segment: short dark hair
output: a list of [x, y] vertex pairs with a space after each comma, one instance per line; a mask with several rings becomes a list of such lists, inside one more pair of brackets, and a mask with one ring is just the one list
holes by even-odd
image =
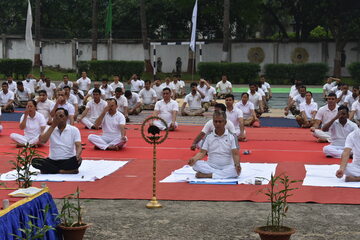
[[126, 98], [130, 98], [132, 96], [132, 92], [130, 90], [126, 90], [124, 95], [125, 95]]
[[252, 82], [253, 83], [249, 83], [249, 88], [251, 86], [255, 86], [256, 88], [257, 84]]
[[298, 88], [301, 89], [302, 88], [306, 90], [306, 86], [302, 85]]
[[105, 100], [109, 101], [113, 101], [115, 104], [116, 106], [117, 104], [117, 102], [115, 98], [110, 98]]
[[66, 78], [64, 77], [68, 78], [68, 75], [63, 75], [63, 78]]
[[19, 86], [23, 86], [23, 82], [22, 81], [18, 81], [15, 83]]
[[95, 88], [92, 93], [92, 94], [97, 93], [101, 95], [101, 90], [96, 88]]
[[344, 111], [345, 109], [348, 114], [349, 112], [349, 108], [346, 106], [342, 105], [338, 107], [338, 111], [340, 111], [344, 109]]
[[233, 94], [228, 94], [225, 96], [225, 100], [227, 98], [232, 98], [233, 101], [235, 99]]
[[248, 98], [249, 96], [250, 95], [246, 92], [245, 92], [241, 94], [241, 98], [242, 97], [245, 95], [247, 95]]
[[167, 90], [167, 91], [171, 92], [171, 89], [167, 87], [166, 87], [162, 90], [163, 92]]
[[115, 92], [122, 92], [124, 90], [120, 87], [117, 87], [115, 90]]
[[221, 103], [216, 103], [218, 104], [215, 104], [214, 108], [218, 108], [222, 110], [220, 111], [226, 112], [226, 106], [225, 105]]
[[191, 88], [195, 86], [195, 87], [199, 85], [195, 82], [192, 82], [190, 85]]
[[63, 87], [64, 90], [66, 88], [71, 89], [70, 87], [66, 85], [66, 86]]
[[149, 80], [145, 80], [144, 83], [147, 84], [145, 83], [150, 83], [151, 85], [151, 81]]
[[36, 109], [37, 105], [37, 102], [35, 100], [31, 99], [32, 100], [28, 100], [28, 102], [32, 102]]
[[106, 81], [104, 82], [108, 82], [108, 79], [107, 78], [103, 78], [102, 81], [102, 82]]
[[8, 86], [8, 83], [7, 82], [3, 82], [2, 85], [3, 87], [4, 85]]
[[312, 97], [312, 92], [310, 91], [306, 91], [306, 95], [308, 92]]
[[353, 85], [353, 89], [355, 89], [359, 90], [359, 85], [355, 85], [354, 87]]
[[40, 96], [41, 92], [42, 93], [46, 95], [47, 95], [47, 92], [45, 90], [41, 90], [38, 92]]
[[337, 98], [337, 95], [334, 93], [332, 92], [328, 94], [328, 97], [333, 97]]
[[63, 110], [66, 117], [67, 115], [67, 118], [69, 114], [67, 109], [63, 108], [58, 108], [55, 110], [55, 114], [57, 111]]

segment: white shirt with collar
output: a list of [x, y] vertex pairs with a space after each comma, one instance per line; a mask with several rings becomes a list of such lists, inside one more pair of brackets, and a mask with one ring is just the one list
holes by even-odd
[[249, 101], [244, 105], [242, 101], [240, 100], [239, 102], [235, 104], [235, 108], [237, 108], [241, 110], [243, 114], [244, 119], [247, 119], [252, 116], [251, 110], [254, 110], [255, 108], [253, 104]]
[[262, 98], [260, 94], [256, 92], [254, 94], [250, 93], [249, 94], [249, 98], [248, 102], [249, 100], [252, 104], [253, 103], [255, 109], [258, 109], [259, 107], [260, 101], [262, 101]]
[[118, 98], [117, 99], [114, 95], [114, 98], [117, 102], [117, 110], [121, 112], [122, 113], [124, 113], [124, 107], [128, 107], [128, 103], [127, 98], [123, 95], [122, 95]]
[[14, 100], [14, 93], [12, 91], [8, 91], [6, 94], [2, 91], [0, 91], [0, 105], [3, 106], [7, 104], [9, 100]]
[[114, 89], [109, 85], [108, 84], [106, 88], [103, 87], [103, 85], [99, 88], [105, 92], [104, 97], [105, 95], [105, 99], [107, 99], [112, 98], [114, 91]]
[[233, 166], [234, 164], [232, 153], [232, 149], [239, 149], [237, 137], [232, 134], [226, 129], [222, 136], [218, 136], [215, 132], [215, 129], [211, 134], [207, 135], [201, 148], [202, 149], [207, 151], [208, 157], [207, 163], [212, 167], [216, 169], [222, 169], [226, 166], [231, 165]]
[[41, 85], [40, 90], [45, 90], [47, 92], [47, 96], [49, 99], [53, 99], [54, 95], [54, 90], [56, 90], [56, 85], [54, 83], [50, 83], [49, 87], [48, 85], [47, 87], [46, 83], [45, 83]]
[[63, 89], [65, 86], [69, 86], [71, 89], [73, 86], [73, 82], [69, 81], [68, 81], [66, 84], [63, 80], [58, 86], [59, 89]]
[[192, 93], [187, 94], [184, 99], [184, 102], [188, 104], [189, 105], [189, 109], [194, 110], [200, 109], [202, 108], [201, 103], [201, 98], [202, 100], [200, 93], [196, 92], [194, 96]]
[[142, 88], [143, 86], [144, 88], [144, 85], [142, 81], [142, 80], [139, 79], [135, 80], [133, 79], [129, 82], [131, 82], [131, 89], [129, 89], [133, 92], [139, 92]]
[[170, 100], [167, 104], [164, 100], [162, 100], [158, 101], [155, 105], [155, 106], [154, 110], [159, 111], [159, 117], [165, 120], [165, 122], [169, 124], [170, 123], [172, 122], [172, 113], [173, 111], [177, 112], [179, 111], [179, 107], [177, 102], [171, 99]]
[[157, 95], [154, 89], [150, 88], [148, 91], [146, 88], [144, 88], [140, 90], [139, 95], [142, 100], [143, 103], [147, 105], [150, 104], [154, 104], [156, 100], [153, 100], [157, 98]]
[[[212, 119], [208, 121], [207, 121], [202, 130], [200, 131], [202, 132], [206, 134], [206, 135], [211, 133], [215, 128], [215, 127], [213, 123], [213, 119]], [[231, 121], [227, 121], [226, 126], [225, 124], [225, 129], [226, 129], [231, 133], [235, 133], [236, 129], [235, 131], [235, 127], [234, 125]]]
[[339, 119], [337, 119], [330, 127], [328, 131], [329, 131], [331, 138], [331, 145], [338, 146], [345, 146], [345, 141], [347, 136], [352, 132], [358, 128], [357, 124], [353, 122], [348, 119], [347, 120], [346, 124], [343, 126], [342, 125], [339, 121]]
[[23, 82], [23, 86], [26, 88], [30, 89], [31, 93], [35, 93], [35, 88], [37, 84], [37, 81], [34, 79], [28, 79], [21, 81]]
[[354, 102], [351, 107], [351, 111], [355, 111], [355, 113], [354, 118], [358, 120], [360, 120], [360, 104], [359, 100], [358, 100]]
[[78, 105], [81, 106], [83, 105], [83, 99], [80, 98], [78, 94], [82, 95], [84, 98], [84, 93], [83, 91], [79, 89], [76, 95], [72, 89], [70, 93], [74, 95], [77, 99]]
[[136, 104], [140, 102], [141, 102], [140, 99], [139, 94], [138, 94], [134, 92], [132, 92], [132, 95], [130, 99], [126, 99], [128, 100], [128, 107], [131, 108], [135, 107]]
[[227, 122], [232, 122], [235, 128], [235, 132], [233, 133], [239, 134], [240, 132], [240, 125], [239, 118], [243, 118], [243, 112], [239, 109], [235, 107], [234, 106], [232, 111], [226, 110], [227, 120]]
[[342, 97], [340, 101], [338, 103], [339, 105], [343, 105], [345, 101], [345, 99], [347, 96], [351, 96], [352, 94], [353, 93], [349, 90], [348, 90], [346, 95], [342, 95], [342, 91], [340, 91], [336, 93], [338, 99], [339, 97], [340, 99], [341, 94], [342, 96]]
[[220, 81], [216, 84], [216, 88], [219, 88], [219, 93], [222, 94], [230, 93], [232, 91], [228, 90], [232, 88], [232, 86], [231, 82], [227, 81], [224, 83], [222, 80]]
[[[46, 125], [46, 121], [44, 117], [41, 113], [37, 112], [35, 112], [35, 116], [33, 118], [28, 115], [26, 121], [26, 126], [24, 130], [24, 135], [27, 137], [34, 138], [38, 138], [41, 133], [41, 127], [45, 127]], [[24, 113], [21, 117], [20, 122], [21, 123], [22, 122], [24, 118]]]
[[46, 121], [48, 121], [50, 117], [50, 113], [54, 107], [55, 103], [52, 101], [48, 99], [47, 99], [43, 102], [39, 101], [38, 103], [37, 101], [37, 112], [41, 113], [44, 117]]
[[124, 116], [121, 112], [117, 111], [116, 112], [114, 115], [111, 116], [108, 111], [104, 116], [101, 127], [102, 125], [103, 136], [106, 136], [120, 138], [122, 137], [120, 129], [120, 125], [125, 125], [126, 123], [125, 117]]
[[17, 83], [13, 81], [11, 83], [7, 82], [8, 84], [8, 90], [13, 91], [11, 92], [15, 92], [17, 89]]
[[69, 98], [66, 100], [75, 107], [76, 104], [78, 104], [78, 100], [76, 96], [74, 94], [70, 93]]
[[335, 81], [333, 82], [324, 84], [323, 86], [323, 90], [325, 90], [325, 94], [327, 95], [332, 92], [332, 87], [333, 89], [336, 85], [336, 82]]
[[344, 102], [345, 104], [346, 102], [348, 109], [349, 107], [350, 112], [352, 110], [352, 106], [354, 102], [359, 100], [359, 96], [356, 96], [358, 97], [354, 99], [353, 95], [348, 95], [350, 96], [346, 96]]
[[86, 109], [90, 109], [89, 110], [86, 117], [88, 117], [90, 119], [95, 121], [100, 115], [105, 107], [107, 106], [107, 102], [104, 100], [100, 99], [99, 103], [97, 103], [93, 100], [89, 101], [86, 105]]
[[337, 115], [338, 111], [338, 107], [337, 104], [333, 110], [331, 110], [328, 108], [328, 104], [327, 104], [324, 106], [319, 108], [315, 117], [316, 120], [320, 120], [322, 122], [322, 126], [323, 125], [327, 123], [331, 120]]
[[84, 91], [88, 91], [89, 89], [89, 87], [91, 83], [91, 79], [87, 77], [85, 78], [82, 77], [80, 78], [76, 81], [78, 84], [80, 90]]
[[16, 90], [14, 93], [15, 93], [16, 98], [20, 101], [26, 101], [30, 100], [29, 97], [29, 96], [31, 93], [31, 92], [28, 88], [24, 88], [24, 90], [22, 92], [17, 89]]
[[[103, 89], [99, 88], [99, 89], [101, 93], [101, 97], [104, 98], [105, 98], [105, 91]], [[91, 96], [95, 88], [93, 88], [89, 90], [87, 94], [87, 95]]]
[[209, 89], [208, 86], [204, 84], [204, 86], [202, 87], [198, 86], [197, 89], [202, 92], [205, 96], [202, 100], [201, 98], [201, 102], [209, 102], [213, 100], [214, 96], [216, 93], [216, 89], [213, 87], [211, 85]]
[[351, 148], [353, 153], [353, 159], [352, 163], [358, 165], [356, 166], [360, 166], [360, 140], [359, 142], [360, 136], [360, 130], [359, 128], [355, 130], [348, 135], [345, 142], [345, 148]]
[[57, 126], [53, 131], [50, 137], [49, 158], [53, 160], [61, 160], [68, 159], [72, 157], [76, 156], [76, 148], [75, 144], [76, 142], [80, 142], [81, 144], [81, 137], [79, 129], [75, 127], [68, 124], [67, 124], [65, 128], [61, 133]]
[[[70, 116], [74, 116], [75, 112], [75, 109], [73, 105], [68, 102], [65, 102], [65, 103], [61, 105], [60, 103], [57, 107], [58, 108], [63, 108], [67, 110], [69, 115]], [[55, 103], [53, 107], [54, 109], [55, 105]], [[68, 121], [69, 122], [70, 122], [69, 118]]]
[[155, 83], [152, 87], [152, 89], [154, 89], [156, 93], [158, 101], [159, 99], [160, 101], [163, 97], [162, 94], [164, 87], [161, 83], [159, 86], [155, 86], [157, 85]]
[[120, 88], [124, 89], [124, 84], [123, 83], [119, 81], [118, 83], [112, 82], [110, 85], [115, 92], [116, 88], [120, 87]]
[[175, 87], [175, 91], [178, 93], [181, 92], [181, 88], [182, 90], [185, 86], [183, 83], [185, 82], [181, 81], [178, 80], [176, 83], [173, 81], [171, 82], [174, 87]]
[[174, 91], [176, 89], [175, 85], [171, 82], [170, 81], [168, 85], [166, 82], [165, 82], [160, 85], [164, 88], [162, 89], [167, 88], [168, 88], [172, 91]]
[[306, 103], [306, 101], [304, 102], [302, 102], [299, 107], [301, 113], [302, 112], [304, 111], [306, 115], [308, 120], [312, 118], [312, 112], [317, 112], [318, 108], [318, 106], [316, 102], [312, 102], [309, 104]]

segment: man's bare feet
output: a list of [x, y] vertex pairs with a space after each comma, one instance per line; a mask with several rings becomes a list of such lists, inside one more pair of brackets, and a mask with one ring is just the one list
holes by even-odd
[[59, 173], [62, 174], [78, 174], [79, 173], [78, 169], [74, 169], [72, 170], [59, 170]]
[[118, 151], [120, 149], [118, 145], [112, 145], [108, 147], [107, 150]]
[[197, 177], [195, 178], [212, 178], [212, 174], [206, 174], [199, 172], [197, 172], [195, 176]]
[[345, 177], [345, 182], [360, 182], [360, 177], [348, 176]]
[[323, 139], [320, 139], [320, 138], [316, 141], [319, 143], [328, 143], [328, 141]]

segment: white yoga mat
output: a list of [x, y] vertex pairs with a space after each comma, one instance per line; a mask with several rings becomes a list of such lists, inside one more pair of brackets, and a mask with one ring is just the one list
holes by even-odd
[[269, 181], [264, 179], [270, 179], [272, 172], [274, 175], [276, 170], [277, 164], [260, 163], [241, 163], [242, 172], [238, 178], [220, 179], [213, 179], [205, 178], [199, 179], [195, 177], [196, 172], [192, 168], [191, 166], [187, 165], [179, 169], [172, 172], [171, 175], [160, 181], [161, 183], [182, 182], [197, 182], [202, 184], [206, 183], [211, 184], [224, 184], [232, 182], [237, 182], [237, 184], [255, 184], [255, 179], [259, 178], [263, 178], [262, 183], [263, 185], [268, 184]]
[[305, 180], [304, 178], [303, 185], [305, 186], [309, 186], [332, 187], [343, 187], [356, 188], [360, 188], [360, 182], [345, 182], [345, 177], [344, 177], [340, 179], [335, 176], [336, 172], [339, 168], [339, 165], [335, 164], [333, 165], [305, 165], [306, 173]]
[[[106, 176], [109, 175], [125, 165], [129, 161], [118, 161], [96, 160], [83, 160], [81, 165], [79, 169], [79, 174], [40, 174], [40, 171], [32, 167], [31, 166], [30, 171], [37, 172], [38, 174], [31, 177], [32, 181], [49, 181], [53, 182], [72, 181], [94, 181], [98, 179], [101, 179]], [[0, 181], [13, 181], [17, 179], [17, 173], [15, 169], [6, 173], [0, 175]]]

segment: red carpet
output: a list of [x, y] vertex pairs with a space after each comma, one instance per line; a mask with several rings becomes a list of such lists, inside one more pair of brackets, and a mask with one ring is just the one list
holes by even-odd
[[[82, 198], [113, 199], [151, 199], [152, 187], [152, 146], [146, 143], [141, 137], [139, 125], [129, 125], [127, 133], [129, 141], [126, 149], [116, 152], [94, 150], [92, 145], [87, 140], [88, 133], [97, 131], [84, 129], [80, 125], [85, 150], [83, 152], [83, 159], [104, 159], [131, 160], [128, 164], [113, 174], [95, 182], [46, 182], [54, 198], [61, 198], [67, 194], [75, 192], [77, 185], [82, 191]], [[339, 160], [326, 158], [322, 153], [322, 148], [325, 144], [316, 143], [309, 130], [304, 129], [286, 128], [247, 128], [248, 142], [241, 143], [241, 153], [245, 150], [251, 150], [251, 155], [241, 155], [241, 162], [265, 162], [278, 163], [277, 174], [284, 172], [295, 180], [302, 180], [305, 175], [304, 164], [330, 164], [339, 163]], [[157, 187], [158, 199], [163, 200], [199, 200], [222, 201], [249, 201], [262, 202], [267, 200], [259, 191], [265, 186], [243, 185], [198, 185], [183, 183], [158, 183]], [[181, 126], [178, 131], [170, 133], [167, 141], [158, 146], [158, 180], [165, 178], [174, 170], [179, 168], [186, 164], [188, 159], [196, 153], [189, 149], [193, 139], [201, 129], [201, 127]], [[359, 190], [348, 188], [314, 187], [304, 187], [298, 182], [295, 186], [299, 188], [290, 199], [290, 202], [306, 202], [329, 203], [360, 204], [360, 198], [356, 197]], [[16, 153], [18, 150], [8, 137], [11, 132], [21, 132], [18, 128], [18, 123], [12, 122], [3, 123], [4, 129], [0, 137], [0, 151], [2, 156], [0, 167], [0, 172], [8, 172], [12, 167], [8, 160], [16, 159], [4, 153]], [[10, 190], [0, 190], [0, 198], [6, 198]], [[43, 146], [38, 150], [48, 153], [48, 146]], [[16, 186], [14, 182], [6, 182], [8, 187]], [[35, 182], [34, 186], [40, 186], [40, 182]]]

